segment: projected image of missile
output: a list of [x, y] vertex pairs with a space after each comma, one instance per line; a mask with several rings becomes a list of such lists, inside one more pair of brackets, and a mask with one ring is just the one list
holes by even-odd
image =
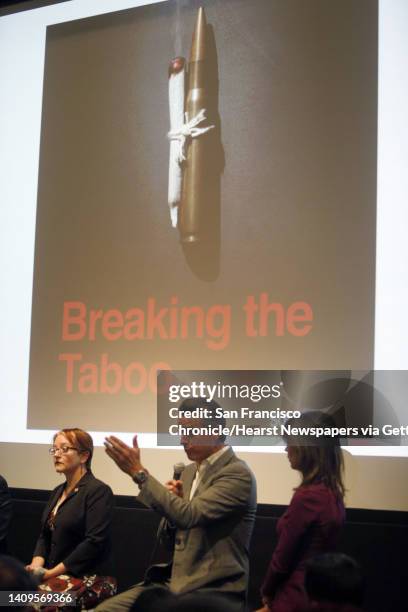
[[206, 134], [213, 126], [209, 125], [206, 117], [207, 91], [207, 68], [206, 64], [207, 26], [204, 10], [201, 6], [198, 12], [193, 36], [188, 69], [188, 88], [186, 100], [186, 114], [187, 128], [190, 132], [186, 156], [180, 210], [178, 224], [181, 243], [193, 244], [199, 242], [201, 237], [200, 233], [203, 217], [206, 212], [206, 179], [205, 167], [208, 150]]

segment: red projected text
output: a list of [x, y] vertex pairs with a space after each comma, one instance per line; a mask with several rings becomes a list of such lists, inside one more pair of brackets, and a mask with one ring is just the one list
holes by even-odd
[[148, 371], [141, 362], [132, 362], [125, 367], [120, 364], [110, 360], [107, 353], [103, 353], [99, 363], [84, 362], [82, 354], [76, 353], [59, 354], [59, 360], [66, 363], [66, 391], [70, 393], [75, 389], [83, 394], [95, 393], [112, 394], [117, 394], [123, 389], [134, 396], [141, 393], [148, 387], [152, 392], [156, 392], [156, 383], [158, 371], [171, 369], [167, 363], [161, 362], [153, 364]]
[[[231, 304], [214, 304], [206, 307], [198, 305], [180, 305], [178, 296], [172, 296], [166, 305], [161, 304], [153, 297], [148, 297], [144, 308], [137, 306], [124, 310], [116, 308], [89, 308], [84, 301], [65, 301], [63, 307], [61, 340], [65, 343], [81, 343], [79, 351], [61, 353], [58, 358], [65, 366], [65, 390], [69, 392], [115, 394], [123, 390], [135, 396], [148, 388], [155, 390], [157, 370], [172, 369], [167, 363], [157, 362], [147, 368], [138, 361], [122, 364], [111, 358], [106, 350], [99, 355], [96, 363], [86, 359], [83, 353], [87, 342], [113, 343], [119, 341], [138, 342], [155, 341], [195, 340], [203, 342], [206, 348], [212, 351], [221, 351], [227, 348], [231, 340], [232, 318], [233, 314]], [[247, 295], [240, 314], [243, 318], [242, 335], [249, 338], [272, 336], [280, 337], [284, 336], [305, 337], [312, 331], [313, 313], [311, 305], [304, 301], [296, 301], [286, 306], [279, 302], [271, 301], [267, 293], [263, 291], [259, 296]]]
[[75, 341], [87, 339], [93, 341], [99, 336], [111, 342], [122, 338], [129, 341], [140, 340], [152, 340], [157, 338], [165, 340], [184, 339], [191, 337], [204, 339], [207, 347], [212, 350], [221, 350], [227, 346], [230, 340], [231, 316], [231, 305], [213, 305], [206, 310], [202, 306], [179, 307], [177, 297], [173, 296], [170, 301], [170, 306], [162, 307], [158, 306], [155, 298], [148, 298], [145, 310], [138, 308], [132, 308], [123, 312], [117, 309], [88, 309], [83, 302], [64, 302], [62, 337], [63, 341]]

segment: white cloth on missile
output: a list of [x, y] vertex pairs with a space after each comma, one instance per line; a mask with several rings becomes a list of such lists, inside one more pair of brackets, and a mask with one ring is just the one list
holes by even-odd
[[170, 130], [167, 136], [170, 141], [177, 141], [179, 145], [177, 160], [179, 164], [186, 160], [186, 154], [187, 140], [190, 138], [194, 139], [214, 128], [214, 125], [203, 127], [196, 127], [206, 119], [205, 112], [206, 114], [206, 109], [201, 109], [197, 115], [190, 120], [188, 120], [188, 115], [186, 112], [186, 122], [179, 128]]
[[[169, 168], [168, 191], [168, 203], [170, 214], [172, 227], [176, 228], [178, 220], [178, 206], [181, 199], [182, 183], [182, 169], [178, 160], [179, 154], [179, 146], [177, 141], [170, 141]], [[169, 100], [170, 130], [178, 130], [183, 126], [184, 120], [185, 71], [184, 67], [182, 70], [171, 75], [169, 79]]]

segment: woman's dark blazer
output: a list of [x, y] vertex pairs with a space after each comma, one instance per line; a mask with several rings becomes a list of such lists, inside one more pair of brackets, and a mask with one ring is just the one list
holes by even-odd
[[77, 484], [75, 488], [59, 507], [54, 520], [55, 529], [50, 530], [46, 524], [51, 511], [62, 494], [65, 484], [61, 484], [53, 491], [42, 516], [41, 531], [33, 555], [45, 558], [45, 568], [51, 568], [63, 561], [68, 573], [78, 576], [92, 572], [105, 557], [110, 548], [111, 529], [114, 501], [113, 494], [109, 486], [94, 477], [92, 473], [88, 471]]

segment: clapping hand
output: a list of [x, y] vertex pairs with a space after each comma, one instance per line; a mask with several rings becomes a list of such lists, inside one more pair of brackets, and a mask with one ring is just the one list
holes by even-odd
[[132, 477], [136, 475], [140, 471], [144, 469], [140, 461], [140, 450], [137, 441], [137, 436], [135, 435], [133, 439], [133, 447], [130, 447], [118, 438], [114, 436], [109, 436], [106, 438], [104, 443], [106, 452], [110, 458], [114, 460], [118, 467], [124, 472], [128, 474]]

